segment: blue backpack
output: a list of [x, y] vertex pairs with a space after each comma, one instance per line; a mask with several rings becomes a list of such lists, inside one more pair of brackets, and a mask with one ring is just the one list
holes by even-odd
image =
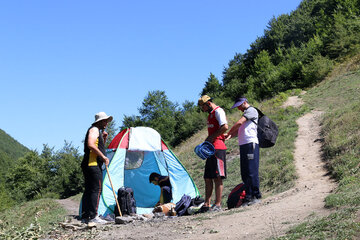
[[176, 211], [178, 216], [181, 216], [185, 214], [187, 209], [188, 209], [191, 204], [192, 200], [190, 196], [185, 194], [184, 194], [180, 200], [176, 203], [175, 210]]

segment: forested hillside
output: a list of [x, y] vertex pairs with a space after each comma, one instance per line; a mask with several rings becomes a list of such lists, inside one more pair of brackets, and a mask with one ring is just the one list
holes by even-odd
[[2, 156], [0, 159], [4, 159], [2, 158], [3, 157], [8, 158], [15, 159], [15, 160], [22, 156], [27, 152], [30, 150], [24, 146], [14, 139], [4, 131], [0, 129], [0, 152], [1, 156]]
[[45, 144], [43, 149], [40, 154], [36, 151], [28, 149], [10, 136], [0, 129], [0, 211], [1, 211], [21, 202], [44, 197], [51, 197], [58, 198], [71, 196], [81, 191], [83, 183], [82, 175], [80, 167], [81, 155], [78, 150], [66, 142], [63, 148], [57, 151], [49, 147]]
[[4, 131], [0, 129], [0, 167], [1, 165], [0, 172], [0, 210], [6, 207], [3, 205], [8, 206], [7, 202], [10, 200], [6, 194], [5, 185], [5, 177], [7, 173], [16, 163], [18, 159], [26, 154], [29, 150], [10, 136]]
[[[236, 97], [245, 94], [250, 101], [266, 99], [276, 95], [277, 93], [296, 88], [306, 88], [312, 86], [320, 81], [332, 70], [335, 65], [356, 54], [360, 48], [360, 0], [303, 0], [295, 11], [275, 17], [270, 20], [263, 36], [258, 37], [250, 46], [246, 53], [237, 53], [224, 70], [221, 81], [211, 73], [202, 90], [199, 89], [199, 94], [207, 94], [214, 98], [216, 103], [228, 110]], [[174, 146], [182, 142], [205, 125], [204, 119], [195, 103], [196, 99], [192, 99], [181, 106], [168, 100], [164, 91], [152, 91], [146, 96], [137, 116], [125, 116], [123, 123], [124, 127], [145, 125], [150, 126], [158, 130], [167, 142]]]

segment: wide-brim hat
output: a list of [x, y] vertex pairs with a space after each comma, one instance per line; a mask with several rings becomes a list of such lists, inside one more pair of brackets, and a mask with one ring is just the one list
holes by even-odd
[[206, 141], [200, 144], [195, 147], [194, 151], [200, 158], [204, 160], [208, 158], [214, 154], [215, 153], [215, 149], [212, 143]]
[[198, 101], [198, 106], [201, 106], [210, 100], [212, 100], [212, 98], [207, 95], [204, 95], [200, 97]]
[[245, 102], [249, 101], [246, 99], [248, 98], [242, 97], [239, 98], [238, 97], [235, 101], [234, 105], [231, 107], [232, 109], [237, 107], [244, 103]]
[[103, 120], [107, 120], [107, 122], [109, 122], [113, 120], [113, 117], [112, 116], [108, 116], [105, 112], [100, 112], [95, 115], [95, 120], [93, 124], [94, 124]]

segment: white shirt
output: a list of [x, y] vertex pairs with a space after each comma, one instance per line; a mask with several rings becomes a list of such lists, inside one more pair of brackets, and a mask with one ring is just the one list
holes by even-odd
[[250, 143], [254, 143], [258, 144], [257, 129], [257, 125], [253, 122], [250, 120], [252, 119], [256, 122], [258, 122], [258, 114], [257, 110], [253, 107], [249, 107], [244, 111], [244, 115], [243, 116], [248, 120], [240, 126], [238, 130], [238, 145], [242, 145]]

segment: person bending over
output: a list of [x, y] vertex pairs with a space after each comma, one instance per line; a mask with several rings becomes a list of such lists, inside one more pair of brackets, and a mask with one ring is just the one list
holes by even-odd
[[156, 205], [156, 206], [171, 202], [172, 198], [172, 194], [171, 185], [170, 181], [169, 176], [163, 176], [157, 173], [153, 172], [149, 177], [149, 182], [155, 185], [161, 186], [160, 187], [161, 191], [160, 198], [159, 202]]

